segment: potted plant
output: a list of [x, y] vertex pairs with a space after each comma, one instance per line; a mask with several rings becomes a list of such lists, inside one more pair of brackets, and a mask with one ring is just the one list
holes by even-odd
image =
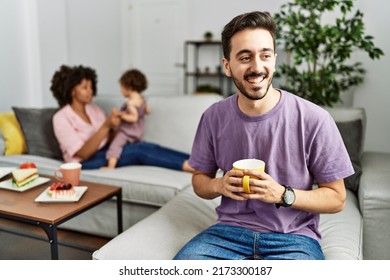
[[[365, 72], [361, 62], [350, 62], [351, 54], [358, 49], [367, 53], [371, 59], [378, 59], [383, 55], [383, 51], [374, 45], [372, 36], [364, 34], [363, 12], [357, 10], [350, 16], [353, 5], [353, 0], [292, 0], [281, 6], [281, 11], [274, 15], [278, 28], [278, 42], [286, 53], [287, 57], [287, 62], [280, 65], [276, 77], [284, 78], [284, 88], [319, 105], [331, 107], [341, 101], [340, 95], [347, 90], [362, 83]], [[331, 23], [323, 23], [325, 15], [329, 16]], [[338, 8], [338, 12], [332, 12]]]
[[212, 41], [213, 37], [213, 33], [210, 31], [206, 31], [204, 34], [204, 40], [208, 42], [211, 41]]

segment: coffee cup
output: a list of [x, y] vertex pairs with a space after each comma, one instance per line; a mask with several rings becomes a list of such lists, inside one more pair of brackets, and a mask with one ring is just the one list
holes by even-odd
[[[54, 174], [54, 176], [57, 180], [62, 182], [66, 184], [72, 184], [72, 186], [78, 186], [81, 172], [81, 166], [83, 166], [79, 163], [71, 162], [73, 163], [66, 163], [62, 164], [59, 168], [55, 169]], [[62, 176], [58, 176], [60, 172]]]
[[[249, 170], [253, 170], [264, 171], [265, 169], [265, 162], [261, 160], [255, 159], [243, 159], [237, 161], [233, 163], [233, 169], [236, 170], [242, 170], [240, 171]], [[258, 178], [254, 176], [244, 175], [243, 178], [242, 183], [244, 190], [245, 193], [251, 193], [250, 189], [249, 180], [251, 178]]]

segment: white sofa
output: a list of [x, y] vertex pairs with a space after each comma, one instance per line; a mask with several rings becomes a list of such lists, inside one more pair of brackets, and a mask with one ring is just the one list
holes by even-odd
[[[358, 190], [347, 189], [347, 200], [345, 210], [335, 214], [320, 214], [320, 230], [323, 237], [321, 243], [326, 259], [332, 260], [348, 259], [353, 260], [364, 259], [390, 259], [390, 242], [387, 237], [390, 230], [390, 190], [389, 186], [390, 178], [390, 154], [369, 152], [363, 152], [366, 117], [363, 109], [333, 109], [327, 108], [338, 124], [344, 140], [357, 170], [362, 169], [361, 177], [357, 176]], [[215, 208], [218, 204], [218, 199], [210, 200], [205, 200], [196, 196], [191, 187], [187, 187], [171, 200], [157, 211], [113, 239], [93, 254], [93, 260], [115, 260], [119, 259], [134, 260], [172, 259], [181, 247], [194, 236], [216, 221]]]
[[[191, 175], [183, 172], [148, 166], [131, 166], [111, 170], [83, 170], [81, 179], [121, 186], [123, 191], [123, 219], [125, 232], [117, 236], [115, 201], [108, 201], [65, 223], [63, 227], [74, 230], [115, 238], [93, 254], [93, 259], [171, 259], [178, 250], [192, 237], [215, 221], [215, 210], [218, 200], [202, 200], [194, 194], [191, 184]], [[362, 152], [365, 128], [365, 115], [363, 109], [328, 109], [338, 123], [346, 125], [341, 131], [347, 146], [355, 149], [354, 160], [359, 159], [363, 172], [356, 191], [347, 190], [347, 204], [345, 210], [337, 214], [321, 215], [320, 227], [323, 237], [321, 244], [327, 259], [390, 259], [390, 243], [387, 236], [390, 231], [390, 154], [366, 152]], [[155, 96], [147, 98], [153, 110], [147, 121], [145, 139], [169, 147], [190, 152], [193, 139], [202, 112], [213, 103], [222, 99], [217, 95], [191, 95], [189, 96]], [[41, 174], [52, 174], [54, 169], [59, 165], [61, 161], [37, 155], [24, 154], [22, 155], [0, 156], [0, 166], [16, 166], [25, 161], [30, 160], [36, 163]], [[95, 102], [107, 110], [118, 106], [123, 100], [119, 97], [96, 97]], [[355, 120], [360, 120], [361, 129], [348, 127]]]
[[[125, 230], [154, 212], [173, 198], [182, 190], [191, 186], [191, 173], [150, 166], [129, 166], [108, 170], [83, 170], [81, 176], [82, 180], [104, 183], [122, 187], [123, 207], [123, 225]], [[152, 109], [152, 113], [147, 116], [145, 136], [145, 140], [185, 152], [190, 153], [193, 139], [202, 112], [213, 103], [221, 99], [221, 95], [209, 94], [201, 94], [203, 95], [157, 96], [146, 97]], [[116, 201], [108, 201], [63, 224], [61, 227], [105, 237], [112, 237], [117, 236]], [[40, 174], [53, 174], [55, 168], [59, 166], [62, 161], [38, 155], [20, 154], [18, 155], [0, 156], [0, 167], [16, 166], [25, 161], [33, 161], [37, 166]], [[124, 99], [119, 97], [105, 96], [97, 96], [94, 102], [108, 112], [113, 108], [119, 108]], [[32, 127], [37, 123], [33, 121], [27, 124]]]

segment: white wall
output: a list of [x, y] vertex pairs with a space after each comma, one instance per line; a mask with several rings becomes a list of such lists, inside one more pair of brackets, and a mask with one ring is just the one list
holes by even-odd
[[256, 10], [267, 11], [272, 14], [279, 10], [280, 4], [287, 2], [284, 0], [275, 0], [271, 1], [261, 0], [242, 0], [238, 1], [232, 0], [187, 0], [188, 4], [188, 19], [187, 23], [189, 27], [188, 39], [202, 39], [204, 32], [210, 30], [215, 34], [217, 39], [219, 39], [222, 30], [225, 24], [227, 24], [231, 19], [239, 14]]
[[118, 92], [117, 80], [121, 72], [121, 51], [120, 24], [121, 20], [120, 15], [120, 1], [102, 0], [35, 0], [38, 4], [38, 12], [40, 36], [42, 84], [43, 86], [44, 106], [55, 106], [56, 104], [49, 89], [52, 76], [61, 64], [74, 65], [80, 64], [94, 68], [98, 74], [98, 92]]
[[[99, 77], [98, 92], [105, 94], [118, 94], [117, 80], [122, 71], [124, 54], [123, 43], [121, 10], [126, 6], [122, 0], [0, 0], [0, 35], [2, 39], [0, 46], [0, 81], [1, 95], [0, 111], [10, 110], [11, 106], [57, 106], [49, 90], [52, 74], [62, 64], [84, 64], [96, 69]], [[387, 122], [390, 118], [390, 111], [387, 107], [390, 102], [390, 96], [387, 92], [386, 80], [387, 67], [390, 63], [390, 40], [386, 30], [390, 24], [390, 18], [387, 14], [390, 2], [383, 0], [373, 0], [369, 1], [357, 0], [355, 6], [363, 11], [366, 24], [366, 32], [375, 37], [375, 44], [385, 52], [385, 56], [379, 61], [372, 61], [363, 53], [359, 53], [355, 56], [364, 63], [367, 73], [364, 84], [355, 89], [350, 104], [355, 107], [364, 107], [367, 111], [368, 123], [365, 150], [390, 152], [390, 130]], [[266, 1], [242, 0], [238, 1], [216, 0], [182, 0], [187, 2], [187, 14], [183, 23], [187, 34], [187, 39], [201, 39], [205, 31], [212, 31], [218, 39], [222, 28], [231, 18], [240, 13], [255, 10], [266, 10], [274, 14], [285, 0]], [[158, 59], [158, 57], [148, 57], [147, 59]]]
[[0, 94], [1, 98], [0, 111], [9, 110], [11, 106], [17, 106], [38, 105], [42, 103], [39, 63], [39, 49], [37, 36], [36, 13], [34, 2], [27, 0], [1, 0], [0, 5], [0, 35], [1, 39], [0, 50]]
[[388, 34], [390, 25], [390, 18], [387, 11], [390, 9], [390, 2], [383, 0], [376, 0], [366, 1], [360, 0], [358, 7], [364, 13], [366, 32], [374, 37], [376, 45], [384, 51], [385, 55], [379, 60], [370, 60], [366, 54], [358, 54], [358, 59], [361, 60], [364, 66], [367, 71], [364, 83], [357, 88], [354, 93], [354, 98], [353, 107], [362, 107], [366, 109], [367, 117], [367, 132], [365, 149], [375, 151], [383, 151], [390, 152], [390, 103], [389, 82], [390, 50], [390, 38]]

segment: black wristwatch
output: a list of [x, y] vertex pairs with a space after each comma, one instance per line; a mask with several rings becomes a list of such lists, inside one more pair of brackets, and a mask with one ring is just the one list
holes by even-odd
[[282, 206], [285, 207], [289, 207], [294, 203], [295, 199], [295, 193], [293, 189], [290, 186], [286, 185], [281, 185], [285, 187], [285, 191], [282, 196], [282, 203], [277, 203], [274, 205], [278, 208]]

